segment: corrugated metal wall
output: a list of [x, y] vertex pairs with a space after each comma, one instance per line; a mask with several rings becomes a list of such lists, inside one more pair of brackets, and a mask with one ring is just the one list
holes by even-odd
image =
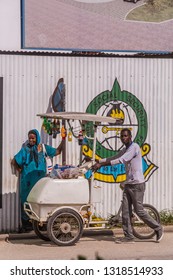
[[[147, 183], [145, 201], [152, 204], [160, 210], [173, 208], [172, 174], [173, 142], [173, 134], [172, 129], [173, 115], [172, 111], [173, 101], [173, 59], [118, 57], [78, 57], [44, 56], [20, 55], [0, 55], [0, 75], [3, 79], [3, 184], [2, 188], [3, 192], [3, 205], [0, 211], [0, 231], [6, 232], [16, 230], [19, 222], [19, 206], [17, 177], [11, 174], [10, 159], [20, 149], [21, 145], [26, 139], [27, 133], [29, 129], [34, 128], [40, 130], [42, 121], [35, 114], [46, 112], [49, 99], [52, 94], [59, 79], [63, 77], [66, 90], [66, 111], [78, 111], [85, 112], [88, 105], [93, 99], [97, 95], [106, 90], [111, 90], [116, 77], [122, 89], [130, 92], [138, 98], [143, 105], [146, 111], [148, 119], [148, 132], [146, 142], [150, 144], [151, 149], [148, 156], [150, 161], [154, 163], [158, 168], [152, 175]], [[101, 203], [96, 204], [96, 214], [106, 218], [109, 213], [114, 213], [118, 208], [121, 198], [121, 191], [118, 187], [118, 184], [111, 184], [98, 182], [97, 185], [102, 186], [102, 199]], [[76, 139], [67, 145], [67, 163], [77, 164], [79, 157], [79, 151]], [[53, 140], [53, 145], [57, 145], [60, 139]]]

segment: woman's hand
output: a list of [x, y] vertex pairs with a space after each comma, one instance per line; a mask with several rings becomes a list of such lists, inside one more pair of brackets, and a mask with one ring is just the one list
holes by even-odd
[[61, 153], [62, 151], [64, 146], [64, 142], [63, 139], [57, 148], [57, 150], [56, 155], [62, 154]]
[[17, 170], [20, 174], [22, 170], [22, 169], [17, 163], [15, 159], [13, 158], [11, 161], [11, 166], [13, 169], [12, 173], [16, 174], [15, 170], [16, 172]]
[[37, 151], [38, 149], [38, 153], [42, 151], [43, 149], [42, 144], [38, 144]]

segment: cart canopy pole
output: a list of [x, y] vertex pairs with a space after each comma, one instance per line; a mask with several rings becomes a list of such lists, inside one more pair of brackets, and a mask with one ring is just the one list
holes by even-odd
[[[93, 123], [94, 133], [93, 145], [92, 160], [94, 165], [95, 161], [96, 147], [96, 142], [97, 138], [96, 140], [97, 130], [97, 126], [95, 122]], [[90, 181], [89, 188], [90, 188], [89, 192], [90, 196], [89, 194], [89, 201], [91, 205], [93, 202], [93, 198], [92, 200], [93, 196], [94, 180], [94, 173], [92, 173], [92, 175], [90, 179]]]

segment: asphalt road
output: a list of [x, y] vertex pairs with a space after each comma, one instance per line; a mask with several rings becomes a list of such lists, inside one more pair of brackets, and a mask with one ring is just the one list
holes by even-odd
[[16, 234], [6, 235], [6, 240], [3, 238], [0, 239], [0, 259], [3, 260], [70, 260], [78, 260], [80, 255], [88, 260], [95, 260], [97, 255], [104, 260], [173, 260], [173, 227], [167, 227], [164, 236], [160, 243], [156, 243], [154, 238], [146, 241], [142, 240], [138, 240], [133, 244], [115, 244], [115, 236], [123, 235], [122, 234], [121, 230], [117, 231], [107, 231], [109, 230], [102, 231], [98, 234], [91, 230], [82, 237], [76, 245], [65, 247], [60, 247], [51, 242], [46, 242], [36, 237], [34, 233], [26, 234]]

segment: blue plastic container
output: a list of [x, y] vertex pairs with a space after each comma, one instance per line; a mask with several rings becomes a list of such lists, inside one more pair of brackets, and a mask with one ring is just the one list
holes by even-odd
[[56, 169], [60, 169], [59, 170], [63, 171], [70, 168], [74, 168], [74, 166], [70, 165], [68, 165], [62, 166], [57, 164], [53, 167]]

